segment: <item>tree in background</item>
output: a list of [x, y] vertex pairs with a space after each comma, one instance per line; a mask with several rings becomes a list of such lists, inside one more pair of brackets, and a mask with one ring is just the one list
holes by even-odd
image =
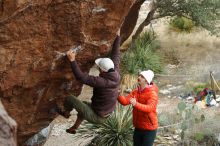
[[[220, 30], [220, 1], [218, 0], [148, 0], [149, 2], [149, 12], [147, 16], [144, 21], [140, 24], [137, 30], [133, 36], [132, 37], [132, 43], [133, 45], [135, 39], [137, 39], [140, 34], [145, 26], [147, 26], [154, 20], [167, 17], [172, 17], [176, 16], [181, 17], [185, 17], [192, 20], [198, 26], [200, 26], [206, 29], [212, 33], [218, 35]], [[129, 12], [125, 20], [125, 24], [127, 22], [126, 19], [132, 19], [129, 17], [132, 17], [132, 13]], [[126, 34], [127, 39], [132, 32], [129, 29], [130, 33], [127, 32]], [[144, 2], [144, 0], [140, 0], [138, 1], [142, 1], [137, 4], [142, 5]]]

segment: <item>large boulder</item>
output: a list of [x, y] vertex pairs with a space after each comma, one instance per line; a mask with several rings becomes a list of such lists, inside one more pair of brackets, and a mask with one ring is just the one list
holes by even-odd
[[117, 31], [122, 24], [125, 17], [128, 13], [135, 0], [1, 0], [0, 3], [0, 96], [3, 103], [10, 116], [14, 118], [18, 124], [18, 142], [20, 146], [30, 137], [49, 125], [56, 115], [51, 112], [56, 102], [62, 103], [65, 96], [69, 93], [79, 96], [83, 85], [76, 81], [71, 72], [69, 64], [66, 58], [58, 59], [56, 51], [64, 52], [77, 45], [81, 45], [83, 50], [77, 55], [77, 61], [83, 71], [88, 72], [97, 57], [104, 56], [109, 52]]
[[2, 104], [0, 100], [0, 145], [3, 146], [17, 146], [17, 124], [8, 114], [5, 110], [3, 105]]

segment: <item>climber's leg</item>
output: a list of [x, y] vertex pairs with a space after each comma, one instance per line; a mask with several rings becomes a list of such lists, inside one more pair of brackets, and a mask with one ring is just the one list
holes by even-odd
[[83, 120], [84, 120], [81, 116], [77, 115], [77, 118], [74, 125], [68, 129], [66, 129], [66, 132], [71, 134], [75, 134], [76, 133], [76, 129], [79, 127]]

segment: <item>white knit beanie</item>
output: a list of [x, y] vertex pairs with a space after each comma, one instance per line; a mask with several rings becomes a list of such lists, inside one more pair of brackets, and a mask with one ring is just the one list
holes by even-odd
[[154, 74], [152, 70], [146, 70], [148, 71], [143, 71], [139, 73], [147, 80], [147, 81], [149, 85], [152, 81], [154, 77]]

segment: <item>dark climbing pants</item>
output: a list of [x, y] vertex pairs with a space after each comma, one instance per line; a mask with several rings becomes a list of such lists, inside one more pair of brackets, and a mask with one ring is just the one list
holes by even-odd
[[108, 118], [103, 118], [99, 116], [93, 111], [91, 107], [91, 103], [90, 102], [82, 101], [78, 99], [74, 96], [68, 96], [64, 104], [64, 105], [70, 112], [73, 108], [78, 112], [78, 116], [79, 116], [91, 123], [102, 123]]
[[154, 141], [156, 137], [157, 130], [143, 130], [135, 128], [133, 137], [134, 143], [133, 145], [136, 146], [153, 146]]

